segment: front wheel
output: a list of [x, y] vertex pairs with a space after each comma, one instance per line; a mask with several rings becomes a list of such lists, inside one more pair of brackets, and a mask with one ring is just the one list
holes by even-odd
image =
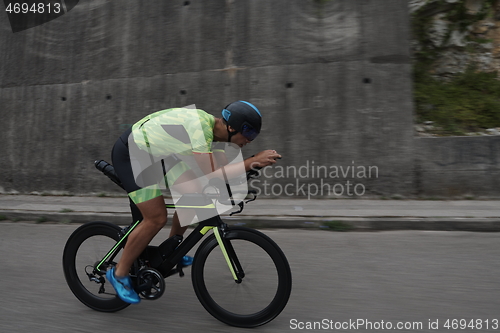
[[102, 264], [102, 271], [97, 271], [94, 269], [123, 235], [121, 228], [113, 224], [105, 222], [90, 222], [76, 229], [67, 241], [63, 254], [63, 268], [66, 280], [69, 287], [74, 294], [82, 303], [95, 310], [106, 312], [112, 312], [121, 310], [131, 305], [123, 301], [117, 296], [113, 287], [105, 280], [105, 272], [106, 268], [114, 264], [114, 260], [118, 261], [118, 255], [113, 256], [113, 261], [109, 261]]
[[[202, 243], [196, 253], [192, 268], [192, 280], [195, 292], [198, 298], [207, 311], [217, 319], [229, 325], [239, 327], [256, 327], [267, 323], [279, 315], [286, 305], [290, 296], [292, 284], [291, 271], [287, 259], [276, 243], [261, 232], [251, 229], [239, 227], [232, 227], [225, 234], [225, 242], [235, 251], [227, 251], [236, 257], [242, 271], [238, 272], [239, 280], [236, 282], [215, 236], [211, 235]], [[234, 262], [236, 258], [231, 258]]]

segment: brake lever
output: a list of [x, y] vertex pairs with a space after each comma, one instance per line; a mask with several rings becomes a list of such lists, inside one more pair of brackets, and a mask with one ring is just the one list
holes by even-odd
[[253, 179], [258, 178], [260, 175], [260, 168], [256, 168], [249, 170], [246, 175], [247, 181]]
[[235, 214], [238, 214], [242, 212], [244, 206], [244, 202], [242, 201], [243, 202], [239, 202], [238, 205], [240, 208], [239, 210], [231, 213], [230, 214], [229, 216], [231, 216]]
[[244, 203], [248, 203], [256, 200], [257, 198], [257, 196], [256, 191], [252, 190], [248, 191], [248, 195], [249, 194], [253, 195], [253, 198], [249, 199]]

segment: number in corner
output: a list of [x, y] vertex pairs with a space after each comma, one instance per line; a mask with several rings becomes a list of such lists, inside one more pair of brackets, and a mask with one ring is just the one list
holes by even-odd
[[9, 2], [7, 6], [5, 11], [11, 14], [18, 14], [22, 13], [25, 14], [29, 13], [36, 14], [45, 14], [43, 13], [52, 14], [59, 14], [61, 11], [61, 3], [52, 3], [54, 4], [49, 3], [45, 4], [46, 3], [33, 3], [30, 8], [29, 3], [17, 3]]
[[474, 330], [489, 329], [493, 329], [495, 330], [500, 328], [498, 319], [472, 319], [468, 320], [464, 319], [447, 319], [443, 327], [449, 330], [455, 330], [459, 329], [463, 330], [468, 329]]

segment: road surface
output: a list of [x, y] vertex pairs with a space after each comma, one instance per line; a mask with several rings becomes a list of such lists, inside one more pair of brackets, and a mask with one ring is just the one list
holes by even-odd
[[[272, 322], [255, 330], [261, 332], [316, 331], [372, 331], [390, 328], [395, 332], [436, 332], [428, 326], [444, 331], [479, 332], [500, 331], [500, 263], [500, 233], [440, 232], [407, 231], [387, 232], [358, 232], [342, 233], [319, 230], [286, 229], [282, 230], [263, 230], [282, 247], [290, 262], [294, 279], [292, 295], [287, 306], [280, 316]], [[87, 308], [75, 298], [65, 283], [61, 265], [62, 251], [67, 238], [78, 225], [66, 224], [45, 224], [1, 222], [0, 227], [0, 292], [2, 296], [0, 306], [0, 332], [38, 333], [79, 332], [248, 332], [248, 330], [228, 327], [211, 317], [199, 303], [192, 289], [189, 268], [185, 278], [174, 276], [167, 279], [167, 289], [161, 300], [145, 301], [117, 313], [100, 313]], [[152, 243], [158, 243], [168, 230], [164, 230]], [[465, 322], [467, 327], [460, 329]], [[449, 329], [445, 327], [448, 319]]]

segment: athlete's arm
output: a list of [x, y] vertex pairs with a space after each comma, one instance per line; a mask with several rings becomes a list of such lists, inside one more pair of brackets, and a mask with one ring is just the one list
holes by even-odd
[[243, 171], [245, 172], [257, 167], [260, 168], [271, 165], [276, 163], [276, 159], [281, 158], [281, 155], [274, 150], [265, 150], [241, 162], [231, 164], [224, 166], [225, 177], [222, 170], [222, 167], [217, 164], [212, 153], [195, 153], [194, 156], [196, 161], [203, 173], [211, 178], [235, 178], [241, 176]]

